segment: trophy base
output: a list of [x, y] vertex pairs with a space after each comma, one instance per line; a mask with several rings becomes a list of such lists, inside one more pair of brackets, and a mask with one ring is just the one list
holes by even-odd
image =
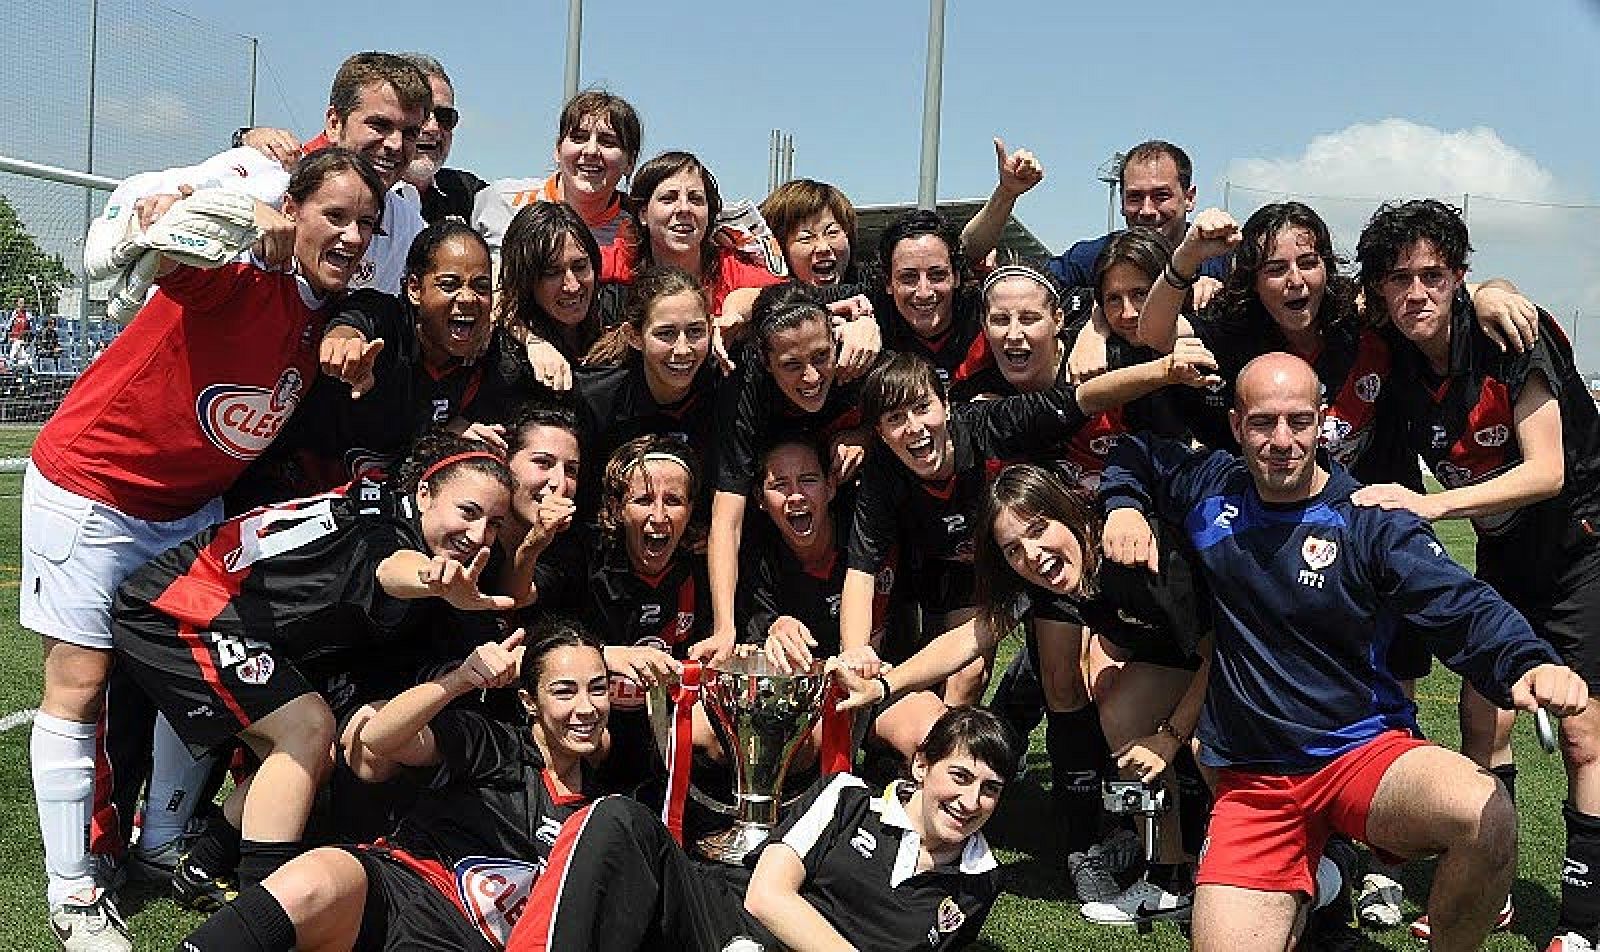
[[739, 822], [729, 829], [702, 838], [695, 843], [696, 851], [705, 859], [729, 865], [742, 865], [745, 857], [766, 842], [770, 834], [770, 829], [755, 823]]

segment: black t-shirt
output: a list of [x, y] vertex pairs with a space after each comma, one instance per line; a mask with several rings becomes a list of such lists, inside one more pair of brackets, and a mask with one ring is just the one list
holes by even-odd
[[451, 708], [438, 714], [430, 724], [441, 760], [425, 792], [398, 825], [393, 835], [370, 847], [409, 868], [452, 902], [497, 947], [501, 947], [524, 909], [533, 884], [544, 869], [563, 822], [593, 799], [597, 783], [585, 767], [582, 781], [586, 795], [559, 796], [526, 727], [516, 727], [470, 711]]
[[[882, 797], [874, 798], [863, 781], [851, 774], [837, 774], [779, 824], [763, 849], [782, 843], [800, 855], [806, 875], [799, 892], [853, 947], [881, 952], [941, 951], [965, 948], [976, 940], [1000, 889], [1001, 870], [981, 832], [969, 837], [957, 862], [916, 872], [921, 838], [912, 829], [904, 804], [912, 791], [908, 784], [893, 784]], [[745, 860], [753, 867], [760, 851]]]
[[[621, 367], [579, 368], [573, 377], [576, 409], [585, 438], [584, 467], [590, 474], [602, 473], [614, 450], [633, 439], [648, 434], [671, 434], [681, 436], [694, 451], [705, 473], [713, 456], [716, 392], [721, 375], [708, 360], [696, 376], [686, 397], [672, 404], [660, 404], [653, 396], [644, 375], [642, 361], [631, 355]], [[580, 511], [587, 515], [596, 511], [601, 480], [592, 477], [581, 482], [578, 500]], [[709, 480], [701, 480], [706, 484], [704, 498], [696, 501], [697, 513], [703, 520], [709, 514], [702, 504], [709, 499]]]
[[733, 376], [718, 386], [716, 398], [715, 490], [747, 497], [755, 484], [760, 457], [779, 435], [805, 433], [817, 437], [829, 436], [860, 424], [859, 381], [843, 384], [834, 381], [822, 408], [814, 414], [804, 414], [785, 397], [752, 349], [748, 347]]
[[951, 325], [937, 337], [927, 338], [920, 336], [899, 313], [892, 297], [885, 291], [877, 291], [870, 296], [879, 322], [884, 351], [920, 355], [932, 364], [948, 391], [957, 383], [994, 363], [982, 325], [982, 294], [976, 285], [963, 285], [955, 289]]
[[1448, 376], [1435, 377], [1427, 360], [1414, 345], [1395, 334], [1393, 387], [1407, 426], [1408, 443], [1447, 489], [1480, 483], [1505, 472], [1522, 461], [1513, 408], [1534, 373], [1543, 378], [1560, 406], [1564, 459], [1564, 484], [1556, 497], [1506, 513], [1477, 518], [1480, 570], [1487, 559], [1514, 571], [1516, 562], [1529, 572], [1545, 572], [1550, 562], [1539, 555], [1557, 556], [1579, 544], [1593, 544], [1593, 534], [1583, 525], [1600, 526], [1600, 415], [1575, 367], [1571, 347], [1556, 321], [1541, 310], [1539, 341], [1527, 352], [1501, 351], [1480, 329], [1467, 293], [1462, 289], [1453, 303]]
[[881, 441], [874, 441], [862, 470], [848, 546], [848, 567], [875, 574], [883, 568], [894, 546], [902, 545], [902, 559], [918, 566], [929, 559], [970, 563], [973, 552], [973, 530], [987, 474], [986, 460], [1020, 458], [1038, 446], [1064, 443], [1086, 421], [1070, 386], [1059, 385], [1045, 391], [971, 403], [949, 405], [947, 426], [954, 448], [954, 473], [939, 485], [917, 478]]
[[423, 219], [431, 226], [449, 218], [470, 224], [476, 193], [487, 186], [486, 182], [469, 171], [441, 167], [436, 173], [431, 187], [421, 192], [421, 211]]

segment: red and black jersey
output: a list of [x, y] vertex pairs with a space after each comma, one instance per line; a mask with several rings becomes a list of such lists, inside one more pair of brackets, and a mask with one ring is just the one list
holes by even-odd
[[[740, 552], [740, 569], [735, 611], [741, 642], [764, 645], [771, 624], [780, 616], [791, 616], [801, 621], [816, 640], [815, 657], [829, 657], [839, 652], [839, 613], [847, 562], [845, 556], [850, 519], [835, 517], [835, 546], [825, 567], [818, 572], [806, 567], [775, 531], [758, 534], [747, 531]], [[897, 614], [889, 610], [899, 561], [893, 551], [876, 575], [872, 614], [871, 643], [882, 644], [885, 628]]]
[[860, 425], [860, 382], [833, 383], [821, 411], [805, 415], [782, 394], [762, 362], [749, 350], [733, 376], [719, 386], [716, 398], [715, 490], [746, 497], [755, 484], [760, 457], [778, 436], [808, 433], [820, 439]]
[[920, 355], [932, 364], [948, 391], [959, 382], [993, 364], [993, 357], [983, 331], [982, 296], [977, 286], [962, 286], [955, 291], [950, 327], [934, 338], [922, 337], [902, 318], [891, 296], [881, 291], [870, 295], [879, 318], [884, 351]]
[[1481, 545], [1529, 557], [1540, 552], [1561, 552], [1590, 534], [1583, 524], [1600, 525], [1600, 415], [1575, 367], [1571, 346], [1557, 323], [1541, 310], [1539, 340], [1529, 351], [1502, 353], [1479, 327], [1469, 296], [1461, 289], [1452, 305], [1449, 373], [1442, 378], [1434, 374], [1426, 358], [1408, 341], [1397, 339], [1393, 386], [1408, 425], [1408, 441], [1446, 489], [1475, 484], [1502, 474], [1522, 461], [1513, 410], [1528, 380], [1536, 374], [1544, 379], [1560, 408], [1565, 469], [1562, 492], [1554, 498], [1507, 513], [1474, 519]]
[[271, 647], [285, 660], [301, 663], [348, 650], [364, 650], [411, 634], [416, 601], [396, 599], [383, 591], [375, 572], [380, 562], [401, 549], [427, 551], [408, 499], [395, 499], [377, 484], [361, 483], [342, 491], [254, 510], [209, 529], [163, 554], [130, 576], [119, 589], [112, 608], [113, 628], [127, 628], [153, 640], [170, 637], [175, 625]]
[[[601, 472], [616, 449], [634, 438], [649, 434], [680, 435], [695, 453], [704, 470], [713, 456], [716, 389], [720, 373], [707, 361], [698, 372], [685, 398], [669, 405], [655, 400], [645, 379], [642, 361], [634, 354], [620, 367], [580, 368], [573, 377], [576, 409], [584, 437], [585, 468], [592, 472]], [[589, 513], [595, 511], [600, 479], [583, 480], [579, 494], [580, 512]], [[709, 479], [704, 481], [709, 500]]]
[[[559, 796], [526, 726], [512, 726], [472, 711], [452, 708], [440, 713], [430, 724], [441, 759], [428, 793], [422, 795], [391, 836], [367, 848], [409, 869], [448, 899], [496, 948], [503, 947], [512, 927], [520, 917], [535, 879], [542, 873], [563, 822], [594, 798], [592, 794]], [[597, 787], [586, 768], [583, 783], [586, 792]]]
[[884, 566], [895, 544], [902, 544], [902, 560], [918, 566], [929, 560], [970, 563], [974, 552], [973, 529], [987, 475], [986, 460], [1024, 457], [1035, 447], [1061, 445], [1087, 422], [1070, 386], [1060, 385], [1045, 391], [971, 403], [950, 405], [947, 424], [954, 447], [954, 473], [940, 483], [929, 483], [913, 475], [889, 449], [876, 440], [863, 466], [848, 545], [848, 567], [875, 574]]
[[[588, 629], [608, 645], [621, 647], [642, 646], [658, 648], [678, 659], [685, 658], [689, 647], [709, 634], [711, 622], [709, 584], [704, 560], [681, 546], [667, 568], [659, 577], [644, 577], [633, 568], [620, 542], [604, 547], [600, 563], [591, 567], [578, 614]], [[643, 692], [629, 679], [613, 673], [611, 684], [613, 711], [643, 711]]]
[[358, 479], [383, 480], [422, 432], [460, 415], [474, 422], [496, 423], [508, 420], [527, 396], [532, 374], [524, 350], [496, 328], [486, 352], [472, 363], [455, 362], [437, 373], [424, 363], [412, 306], [391, 295], [366, 288], [344, 299], [328, 327], [352, 327], [371, 340], [385, 340], [374, 368], [375, 386], [359, 399], [351, 399], [349, 386], [334, 378], [319, 375], [298, 412], [278, 440], [248, 471], [228, 498], [230, 511], [329, 490]]

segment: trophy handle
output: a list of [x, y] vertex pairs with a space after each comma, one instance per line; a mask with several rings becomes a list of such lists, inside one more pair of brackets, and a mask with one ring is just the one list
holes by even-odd
[[[647, 711], [658, 753], [665, 763], [670, 748], [676, 705], [673, 695], [677, 687], [658, 682], [646, 691]], [[721, 801], [699, 789], [691, 780], [687, 785], [687, 792], [697, 803], [723, 816], [738, 817], [737, 806]], [[786, 808], [793, 800], [783, 804]]]

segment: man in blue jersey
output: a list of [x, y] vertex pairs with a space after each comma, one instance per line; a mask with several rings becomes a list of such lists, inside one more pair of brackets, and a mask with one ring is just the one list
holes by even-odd
[[1214, 599], [1216, 644], [1209, 691], [1198, 730], [1202, 762], [1219, 770], [1215, 809], [1197, 877], [1192, 939], [1198, 952], [1286, 949], [1297, 939], [1322, 847], [1333, 832], [1364, 841], [1386, 858], [1440, 857], [1428, 906], [1434, 950], [1477, 949], [1500, 910], [1515, 870], [1516, 824], [1511, 801], [1494, 777], [1461, 755], [1420, 740], [1414, 708], [1384, 664], [1394, 637], [1425, 637], [1440, 659], [1500, 706], [1574, 714], [1585, 708], [1588, 690], [1512, 607], [1450, 558], [1426, 522], [1408, 513], [1354, 506], [1349, 497], [1360, 485], [1316, 450], [1322, 415], [1316, 373], [1299, 358], [1276, 352], [1251, 361], [1240, 374], [1230, 419], [1244, 458], [1139, 436], [1121, 441], [1103, 478], [1107, 553], [1131, 565], [1151, 558], [1147, 513], [1179, 526], [1197, 553]]

